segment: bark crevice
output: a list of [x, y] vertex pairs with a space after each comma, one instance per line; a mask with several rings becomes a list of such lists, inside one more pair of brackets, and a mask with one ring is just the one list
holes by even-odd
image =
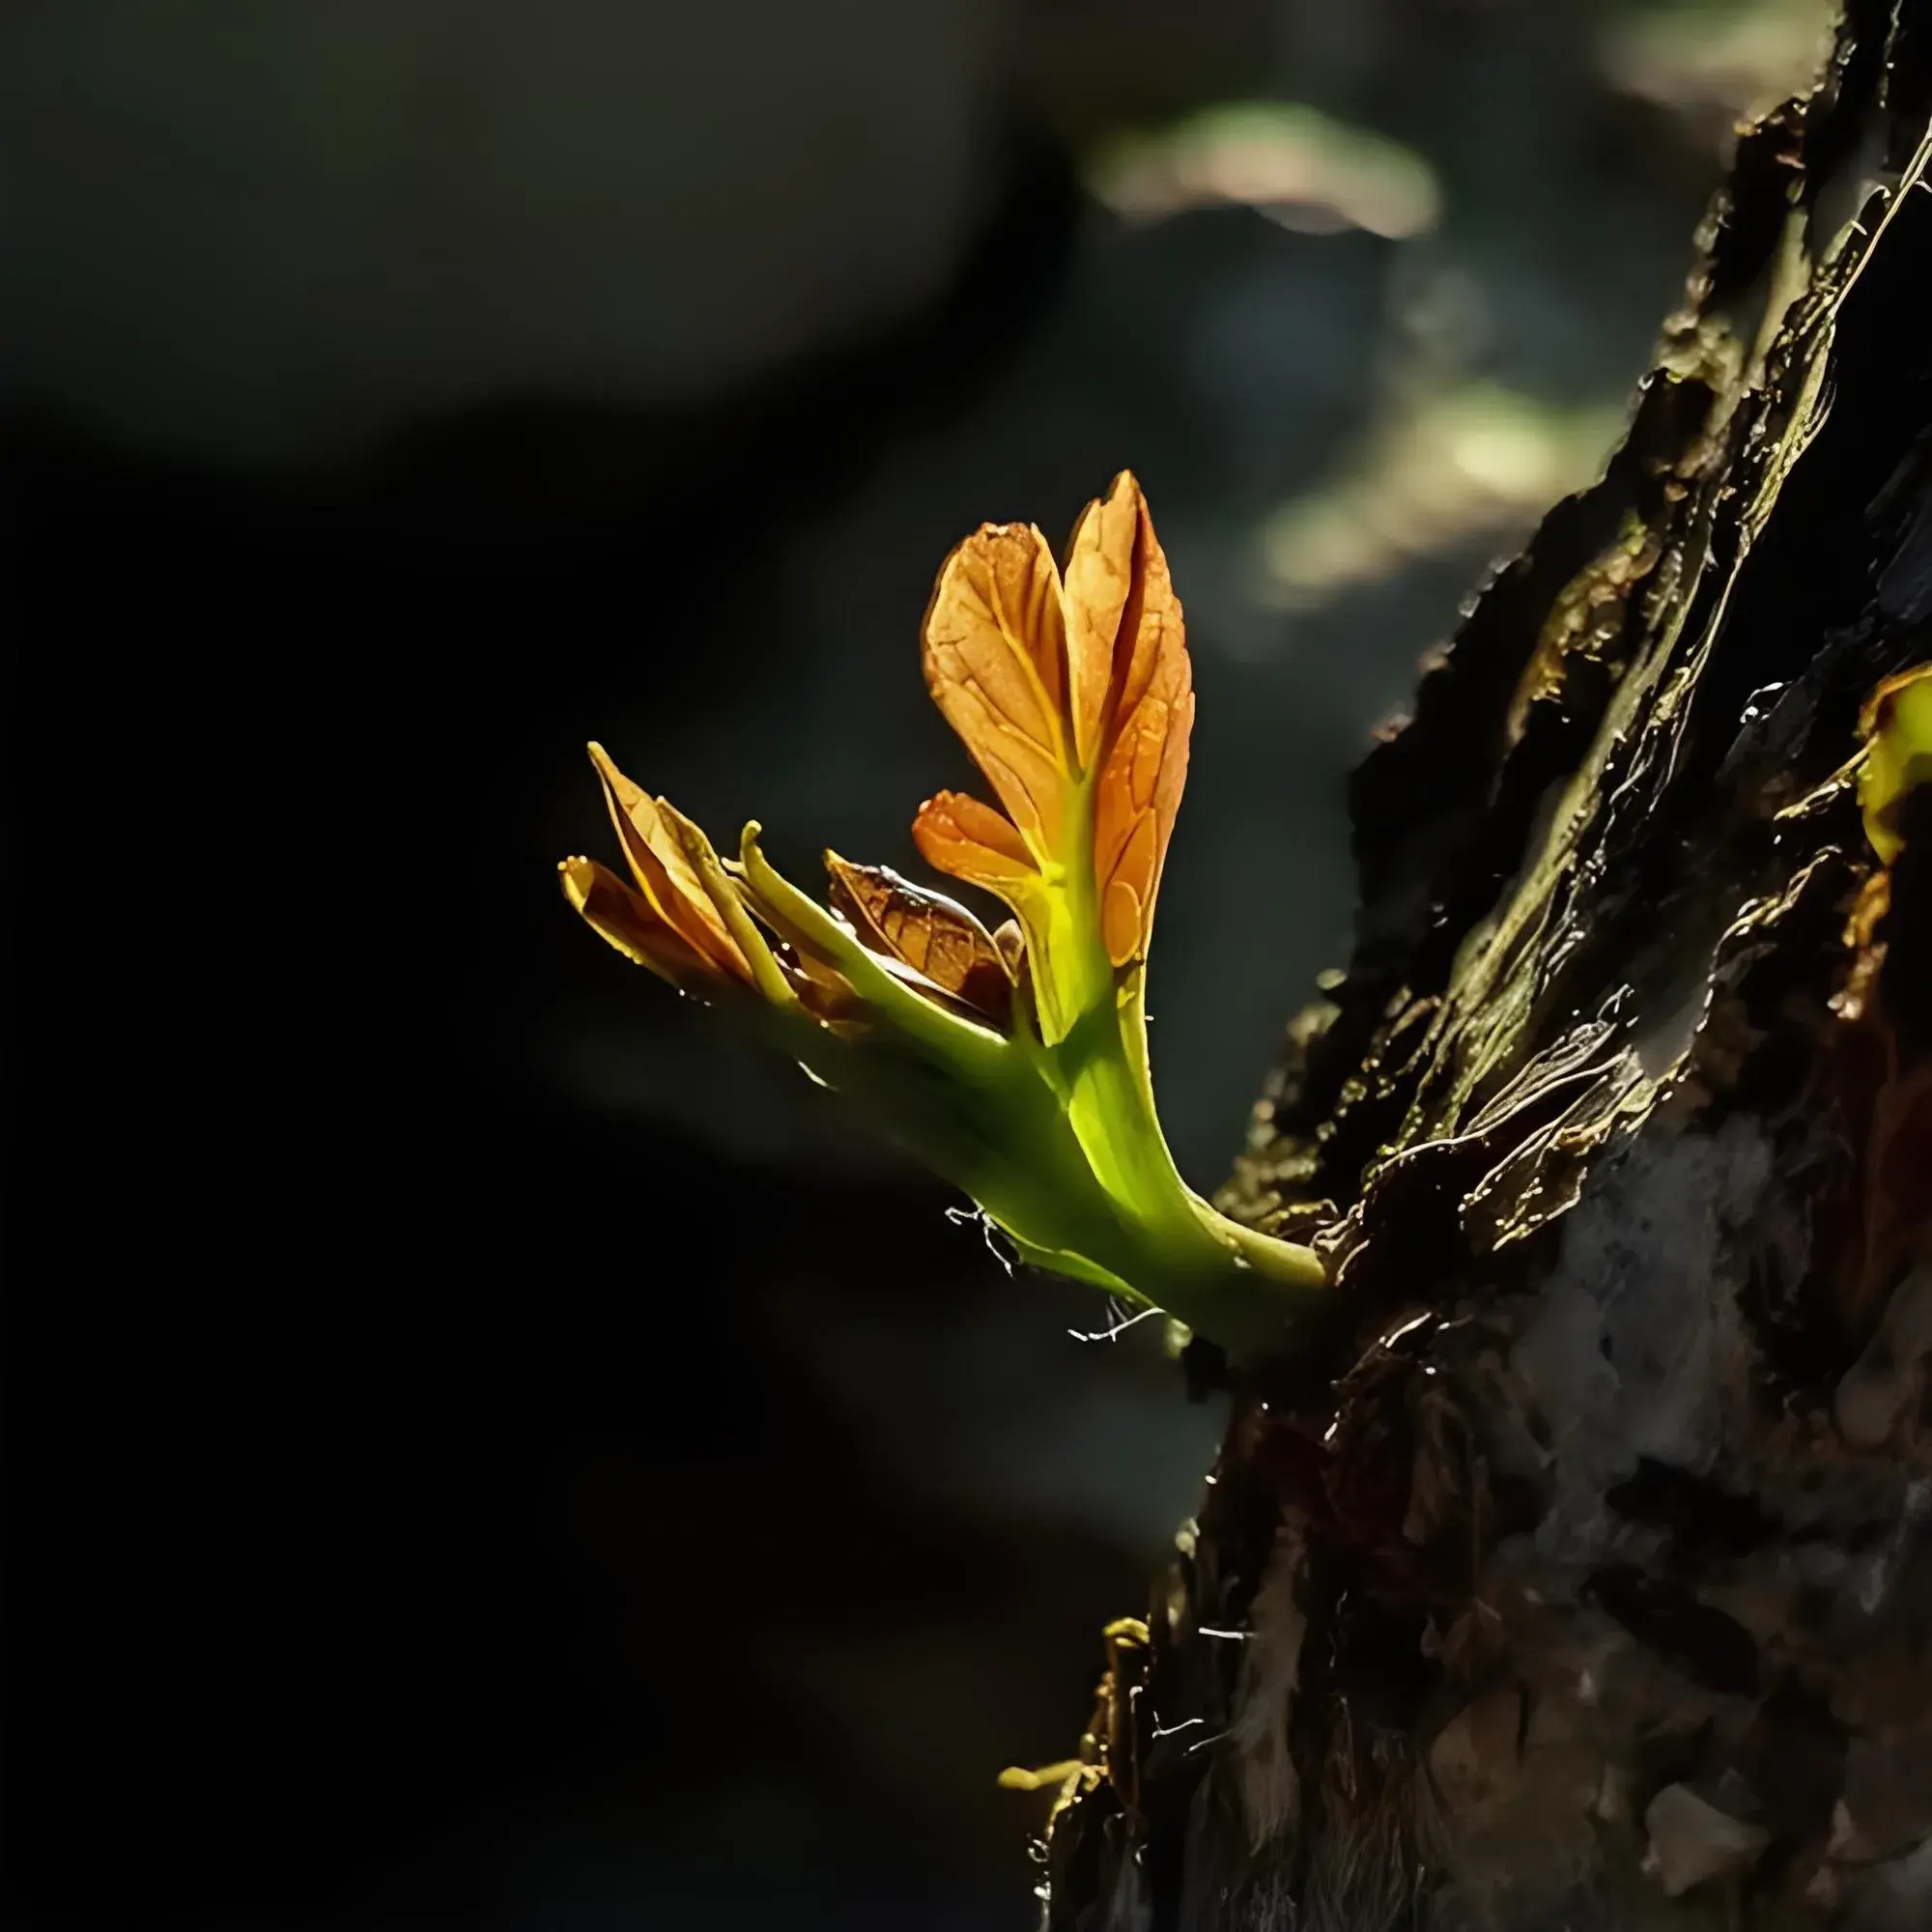
[[1879, 680], [1932, 653], [1932, 4], [1855, 0], [1819, 87], [1747, 129], [1621, 448], [1483, 588], [1351, 787], [1360, 908], [1350, 968], [1295, 1024], [1224, 1206], [1263, 1228], [1317, 1238], [1333, 1266], [1332, 1316], [1292, 1363], [1237, 1388], [1231, 1435], [1094, 1750], [1098, 1776], [1053, 1822], [1046, 1925], [1064, 1932], [1360, 1932], [1932, 1925], [1932, 1435], [1924, 1428], [1932, 1306], [1932, 837], [1911, 838], [1881, 890], [1850, 775], [1861, 706]]

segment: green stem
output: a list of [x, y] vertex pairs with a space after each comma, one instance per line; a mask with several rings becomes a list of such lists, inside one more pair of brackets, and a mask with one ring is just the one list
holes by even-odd
[[740, 863], [764, 913], [791, 938], [835, 963], [869, 1008], [869, 1025], [855, 1038], [830, 1031], [795, 1001], [756, 1008], [769, 1039], [828, 1086], [849, 1094], [923, 1162], [972, 1197], [1030, 1264], [1165, 1311], [1242, 1359], [1280, 1353], [1292, 1341], [1293, 1317], [1324, 1284], [1317, 1256], [1229, 1221], [1185, 1187], [1158, 1123], [1148, 1063], [1141, 966], [1116, 971], [1104, 949], [1089, 854], [1044, 877], [1040, 905], [1048, 923], [1008, 1037], [939, 1009], [885, 973], [849, 932], [769, 867], [748, 827]]
[[1024, 1032], [988, 1057], [977, 1040], [970, 1067], [934, 1049], [935, 1042], [876, 1034], [856, 1042], [840, 1039], [800, 1013], [765, 1009], [765, 1025], [780, 1047], [867, 1110], [920, 1160], [971, 1197], [1030, 1264], [1165, 1311], [1244, 1360], [1281, 1353], [1292, 1342], [1294, 1317], [1322, 1287], [1322, 1268], [1315, 1254], [1231, 1222], [1187, 1189], [1173, 1162], [1119, 1028], [1109, 1029], [1107, 1046], [1080, 1055], [1075, 1034], [1051, 1050]]

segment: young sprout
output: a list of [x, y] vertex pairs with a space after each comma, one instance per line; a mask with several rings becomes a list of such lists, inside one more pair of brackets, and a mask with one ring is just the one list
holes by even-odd
[[1281, 1350], [1297, 1305], [1323, 1283], [1316, 1255], [1229, 1221], [1184, 1185], [1158, 1126], [1146, 1042], [1145, 980], [1155, 896], [1185, 774], [1194, 702], [1181, 611], [1138, 483], [1125, 472], [1079, 519], [1062, 567], [1035, 526], [983, 525], [946, 559], [923, 622], [927, 687], [1005, 809], [952, 791], [927, 800], [912, 826], [916, 847], [933, 867], [1003, 898], [1015, 917], [991, 933], [966, 908], [890, 872], [828, 854], [830, 911], [775, 872], [748, 824], [736, 859], [721, 859], [697, 826], [629, 781], [597, 745], [590, 748], [635, 884], [582, 857], [560, 867], [568, 900], [611, 945], [692, 995], [732, 1009], [971, 1197], [1029, 1264], [1164, 1311], [1242, 1358]]

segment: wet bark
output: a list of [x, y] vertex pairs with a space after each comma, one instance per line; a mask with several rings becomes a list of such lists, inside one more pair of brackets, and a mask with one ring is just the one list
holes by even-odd
[[1886, 878], [1864, 837], [1850, 775], [1861, 704], [1879, 679], [1932, 653], [1932, 0], [1855, 0], [1819, 88], [1751, 126], [1700, 240], [1701, 260], [1603, 480], [1554, 508], [1523, 554], [1492, 577], [1352, 787], [1361, 908], [1349, 970], [1297, 1023], [1224, 1206], [1327, 1250], [1334, 1315], [1286, 1364], [1237, 1385], [1228, 1440], [1144, 1627], [1116, 1629], [1094, 1725], [1044, 1852], [1051, 1932], [1632, 1932], [1653, 1928], [1932, 1926], [1932, 804]]

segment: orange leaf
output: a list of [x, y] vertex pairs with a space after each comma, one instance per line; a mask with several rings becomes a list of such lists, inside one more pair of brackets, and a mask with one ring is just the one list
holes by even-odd
[[1069, 541], [1065, 576], [1065, 624], [1075, 754], [1083, 771], [1092, 768], [1104, 727], [1123, 615], [1132, 593], [1135, 559], [1145, 510], [1139, 486], [1129, 471], [1116, 477], [1104, 498], [1088, 503]]
[[560, 885], [571, 906], [614, 949], [677, 986], [693, 989], [715, 978], [715, 972], [657, 912], [648, 900], [600, 864], [578, 856], [559, 865]]
[[1065, 727], [1065, 639], [1060, 578], [1044, 536], [1029, 525], [986, 525], [959, 545], [941, 567], [923, 628], [923, 657], [929, 691], [941, 711], [969, 749], [1034, 854], [1044, 860], [1060, 848], [1069, 751]]
[[588, 752], [603, 782], [609, 810], [639, 886], [657, 915], [714, 971], [749, 982], [753, 978], [750, 966], [699, 879], [674, 825], [668, 820], [658, 801], [654, 801], [617, 769], [600, 745], [592, 743]]
[[1194, 703], [1181, 611], [1139, 485], [1125, 470], [1081, 516], [1069, 543], [1064, 581], [1037, 528], [985, 525], [955, 551], [941, 569], [924, 626], [924, 665], [931, 694], [992, 783], [1012, 823], [974, 801], [944, 793], [923, 809], [914, 834], [923, 855], [941, 869], [1013, 898], [1012, 887], [1076, 863], [1091, 835], [1094, 900], [1108, 959], [1118, 969], [1145, 956], [1162, 865], [1184, 782]]
[[994, 892], [1011, 901], [1015, 893], [1026, 893], [1038, 884], [1039, 874], [1019, 834], [1004, 815], [970, 795], [947, 791], [936, 795], [922, 806], [911, 830], [914, 841], [923, 858], [940, 871]]
[[1010, 1009], [1012, 980], [992, 935], [962, 906], [916, 886], [888, 868], [856, 866], [828, 851], [824, 858], [831, 880], [830, 902], [871, 949], [898, 961], [927, 980], [996, 1020], [1004, 1020]]
[[[1131, 477], [1122, 477], [1094, 521], [1099, 523], [1116, 497], [1131, 492], [1135, 517], [1127, 587], [1114, 639], [1101, 766], [1094, 792], [1094, 861], [1105, 941], [1111, 962], [1118, 968], [1146, 953], [1161, 869], [1184, 784], [1195, 704], [1181, 610], [1150, 517]], [[1094, 605], [1096, 617], [1111, 606]]]

